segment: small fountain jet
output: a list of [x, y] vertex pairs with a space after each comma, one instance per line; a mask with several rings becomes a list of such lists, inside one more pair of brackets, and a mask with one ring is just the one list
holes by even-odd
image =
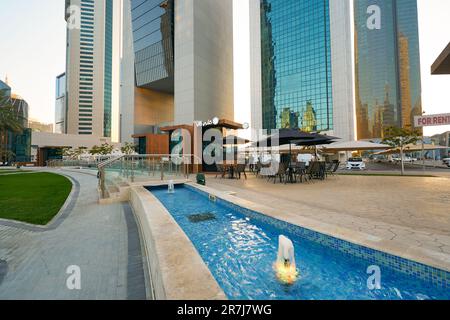
[[296, 268], [294, 246], [291, 240], [286, 237], [282, 235], [279, 238], [279, 244], [278, 255], [277, 260], [275, 266], [275, 270], [278, 278], [281, 282], [285, 284], [290, 285], [294, 284], [298, 276], [298, 272]]
[[168, 186], [168, 193], [171, 194], [175, 193], [175, 189], [174, 182], [173, 180], [170, 180]]

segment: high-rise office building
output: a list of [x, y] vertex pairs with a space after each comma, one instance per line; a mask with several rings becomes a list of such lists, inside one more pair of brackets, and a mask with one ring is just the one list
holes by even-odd
[[13, 93], [7, 79], [4, 82], [0, 80], [0, 89], [4, 96], [13, 107], [13, 111], [16, 118], [22, 127], [24, 129], [20, 132], [15, 132], [8, 130], [0, 130], [0, 163], [7, 163], [16, 162], [23, 163], [31, 161], [31, 130], [28, 125], [28, 118], [29, 106], [27, 102], [18, 95]]
[[[252, 93], [252, 124], [257, 129], [297, 128], [307, 131], [318, 131], [327, 132], [349, 140], [354, 139], [354, 123], [352, 71], [350, 2], [346, 0], [291, 1], [277, 0], [251, 0], [250, 9], [252, 69], [251, 73]], [[255, 38], [261, 38], [258, 44]]]
[[6, 83], [8, 82], [6, 78], [5, 82], [4, 82], [0, 80], [0, 89], [6, 96], [10, 96], [11, 94], [11, 87]]
[[215, 117], [234, 120], [233, 67], [233, 21], [232, 0], [125, 0], [123, 8], [123, 47], [121, 63], [121, 141], [130, 140], [132, 135], [157, 131], [157, 127], [173, 124], [177, 125], [186, 124], [192, 125], [195, 121], [206, 121]]
[[114, 24], [120, 23], [115, 12], [120, 11], [120, 1], [108, 0], [66, 0], [66, 19], [68, 23], [67, 41], [66, 92], [66, 133], [70, 134], [91, 135], [99, 137], [113, 137], [114, 103], [114, 90], [118, 90], [113, 79], [116, 66], [114, 59], [119, 56], [113, 51], [118, 50], [115, 44], [117, 35], [113, 34]]
[[355, 70], [357, 129], [358, 139], [381, 138], [386, 128], [391, 126], [404, 127], [410, 127], [413, 123], [414, 115], [422, 115], [420, 61], [417, 4], [416, 0], [357, 0], [354, 4], [355, 26]]
[[65, 134], [66, 132], [66, 77], [65, 72], [56, 78], [56, 89], [55, 112], [55, 119], [54, 132], [60, 134]]

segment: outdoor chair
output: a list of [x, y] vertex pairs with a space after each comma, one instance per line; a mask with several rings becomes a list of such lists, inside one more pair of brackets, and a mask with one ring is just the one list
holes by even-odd
[[332, 164], [331, 169], [327, 171], [327, 175], [330, 175], [335, 176], [335, 174], [339, 168], [340, 166], [340, 161], [334, 161], [330, 164]]
[[299, 178], [301, 183], [303, 183], [303, 179], [306, 179], [306, 170], [307, 172], [306, 163], [304, 162], [299, 162], [295, 164], [294, 173], [295, 181], [297, 181], [297, 177]]
[[241, 175], [244, 174], [245, 179], [247, 180], [246, 169], [246, 164], [238, 164], [236, 167], [236, 172], [238, 176], [239, 179], [241, 179]]
[[257, 178], [260, 175], [261, 169], [262, 166], [260, 162], [259, 161], [254, 165], [253, 170], [253, 172]]
[[225, 166], [221, 164], [217, 164], [217, 169], [216, 180], [219, 175], [220, 175], [222, 179], [224, 178], [226, 173], [225, 168]]
[[316, 162], [311, 162], [309, 167], [308, 177], [310, 180], [314, 179], [318, 179], [322, 180], [324, 179], [325, 171], [325, 163], [323, 162], [314, 161]]
[[278, 169], [277, 171], [272, 173], [273, 174], [269, 176], [268, 180], [270, 181], [270, 179], [274, 179], [274, 185], [276, 182], [278, 178], [280, 181], [280, 183], [284, 182], [286, 178], [288, 166], [286, 163], [281, 162], [281, 163], [278, 164]]

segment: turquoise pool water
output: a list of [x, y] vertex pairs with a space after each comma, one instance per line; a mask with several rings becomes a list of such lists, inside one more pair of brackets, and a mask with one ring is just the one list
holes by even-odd
[[[406, 274], [381, 266], [381, 290], [369, 290], [367, 284], [368, 277], [367, 268], [377, 263], [344, 253], [329, 246], [303, 237], [287, 228], [280, 228], [267, 217], [253, 214], [245, 214], [245, 210], [238, 210], [222, 200], [216, 202], [210, 201], [206, 194], [187, 186], [177, 186], [175, 194], [168, 194], [167, 187], [148, 188], [168, 210], [192, 242], [226, 295], [231, 299], [271, 299], [308, 300], [312, 299], [339, 300], [393, 300], [450, 299], [450, 290], [420, 279], [412, 274]], [[277, 278], [273, 268], [277, 255], [278, 235], [285, 235], [291, 239], [295, 247], [295, 255], [300, 277], [294, 285], [283, 285]]]

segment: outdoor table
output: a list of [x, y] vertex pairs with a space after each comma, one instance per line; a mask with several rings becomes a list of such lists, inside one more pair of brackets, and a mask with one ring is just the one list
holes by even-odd
[[224, 162], [223, 165], [226, 172], [228, 172], [229, 176], [230, 179], [234, 179], [234, 173], [237, 171], [235, 170], [237, 165], [235, 162]]
[[296, 182], [294, 181], [294, 177], [297, 170], [301, 169], [303, 170], [298, 163], [292, 163], [290, 164], [289, 164], [287, 172], [289, 178], [289, 182], [292, 183]]

